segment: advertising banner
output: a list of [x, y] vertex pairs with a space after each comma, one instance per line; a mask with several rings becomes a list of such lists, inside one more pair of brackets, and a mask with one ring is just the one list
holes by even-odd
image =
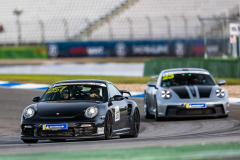
[[[117, 57], [121, 58], [126, 57], [131, 57], [152, 56], [156, 57], [160, 56], [169, 57], [203, 57], [205, 49], [203, 39], [187, 39], [189, 40], [181, 39], [176, 40], [168, 40], [130, 41], [112, 41], [90, 42], [65, 42], [47, 43], [48, 56], [51, 58], [62, 57]], [[229, 39], [226, 39], [223, 44], [223, 40], [215, 39], [208, 39], [207, 42], [206, 51], [209, 55], [218, 56], [225, 51], [225, 53], [229, 51]]]

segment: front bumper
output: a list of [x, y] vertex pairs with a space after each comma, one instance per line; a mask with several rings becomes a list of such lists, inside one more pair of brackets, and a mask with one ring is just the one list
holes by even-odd
[[[186, 102], [182, 102], [178, 103], [177, 102], [163, 103], [158, 104], [158, 117], [208, 117], [223, 116], [227, 116], [229, 113], [229, 105], [228, 101], [223, 101], [213, 102], [207, 101], [209, 102], [203, 101], [198, 101], [200, 102], [192, 101], [184, 101]], [[192, 103], [196, 104], [201, 103], [205, 103], [207, 107], [205, 108], [186, 108], [186, 104], [188, 103]]]
[[[31, 122], [32, 123], [22, 122], [20, 126], [21, 128], [21, 138], [22, 140], [27, 139], [36, 139], [40, 140], [49, 139], [76, 139], [95, 138], [104, 137], [104, 121], [103, 119], [101, 120], [96, 121], [98, 122], [94, 122], [90, 120], [89, 122], [85, 121], [84, 122], [74, 121], [68, 122], [70, 121], [58, 121], [50, 122], [52, 121], [46, 122], [47, 121], [35, 123]], [[68, 129], [64, 130], [43, 130], [42, 124], [66, 124], [68, 125]], [[83, 127], [82, 124], [88, 124], [88, 126]]]

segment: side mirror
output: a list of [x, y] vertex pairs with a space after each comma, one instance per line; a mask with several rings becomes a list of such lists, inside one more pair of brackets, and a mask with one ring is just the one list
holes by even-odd
[[119, 101], [125, 99], [122, 95], [116, 95], [114, 97], [113, 95], [113, 99], [116, 101]]
[[151, 81], [153, 82], [149, 82], [146, 84], [150, 87], [155, 87], [156, 89], [156, 82], [155, 82]]
[[218, 85], [220, 86], [225, 84], [227, 82], [224, 80], [218, 80]]
[[122, 95], [123, 95], [123, 93], [129, 94], [130, 96], [131, 97], [132, 97], [130, 91], [126, 90], [119, 90]]
[[32, 100], [34, 102], [39, 102], [40, 98], [38, 95], [37, 97], [33, 97]]

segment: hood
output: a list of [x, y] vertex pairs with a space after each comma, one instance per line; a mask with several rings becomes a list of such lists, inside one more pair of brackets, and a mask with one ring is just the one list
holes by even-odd
[[[37, 108], [39, 116], [44, 117], [72, 117], [80, 114], [84, 114], [84, 109], [85, 111], [88, 107], [96, 105], [96, 103], [88, 102], [66, 102], [60, 101], [62, 102], [56, 101], [52, 102], [42, 102], [38, 103], [38, 107]], [[56, 114], [59, 113], [58, 115]]]
[[195, 97], [204, 98], [209, 98], [212, 90], [214, 86], [215, 85], [187, 85], [183, 86], [174, 86], [169, 88], [178, 95], [180, 99], [190, 99], [191, 96], [197, 98]]

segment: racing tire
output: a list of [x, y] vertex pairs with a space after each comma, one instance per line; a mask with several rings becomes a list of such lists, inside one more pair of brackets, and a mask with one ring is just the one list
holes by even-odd
[[138, 137], [140, 128], [140, 114], [138, 109], [136, 108], [133, 115], [132, 130], [132, 134], [130, 135], [120, 135], [120, 138], [134, 138]]
[[156, 121], [160, 121], [162, 119], [158, 117], [158, 112], [157, 101], [155, 99], [155, 110], [156, 108], [155, 119]]
[[65, 142], [67, 140], [65, 139], [49, 139], [50, 141], [57, 142]]
[[30, 140], [26, 139], [25, 140], [21, 140], [25, 143], [37, 143], [39, 141], [37, 140], [33, 140], [35, 139]]
[[112, 136], [113, 129], [112, 126], [113, 122], [112, 115], [110, 112], [107, 112], [105, 119], [105, 125], [104, 130], [105, 138], [106, 140], [110, 140]]
[[146, 93], [145, 92], [144, 101], [144, 114], [146, 119], [151, 119], [155, 117], [149, 113], [147, 103], [146, 97]]

